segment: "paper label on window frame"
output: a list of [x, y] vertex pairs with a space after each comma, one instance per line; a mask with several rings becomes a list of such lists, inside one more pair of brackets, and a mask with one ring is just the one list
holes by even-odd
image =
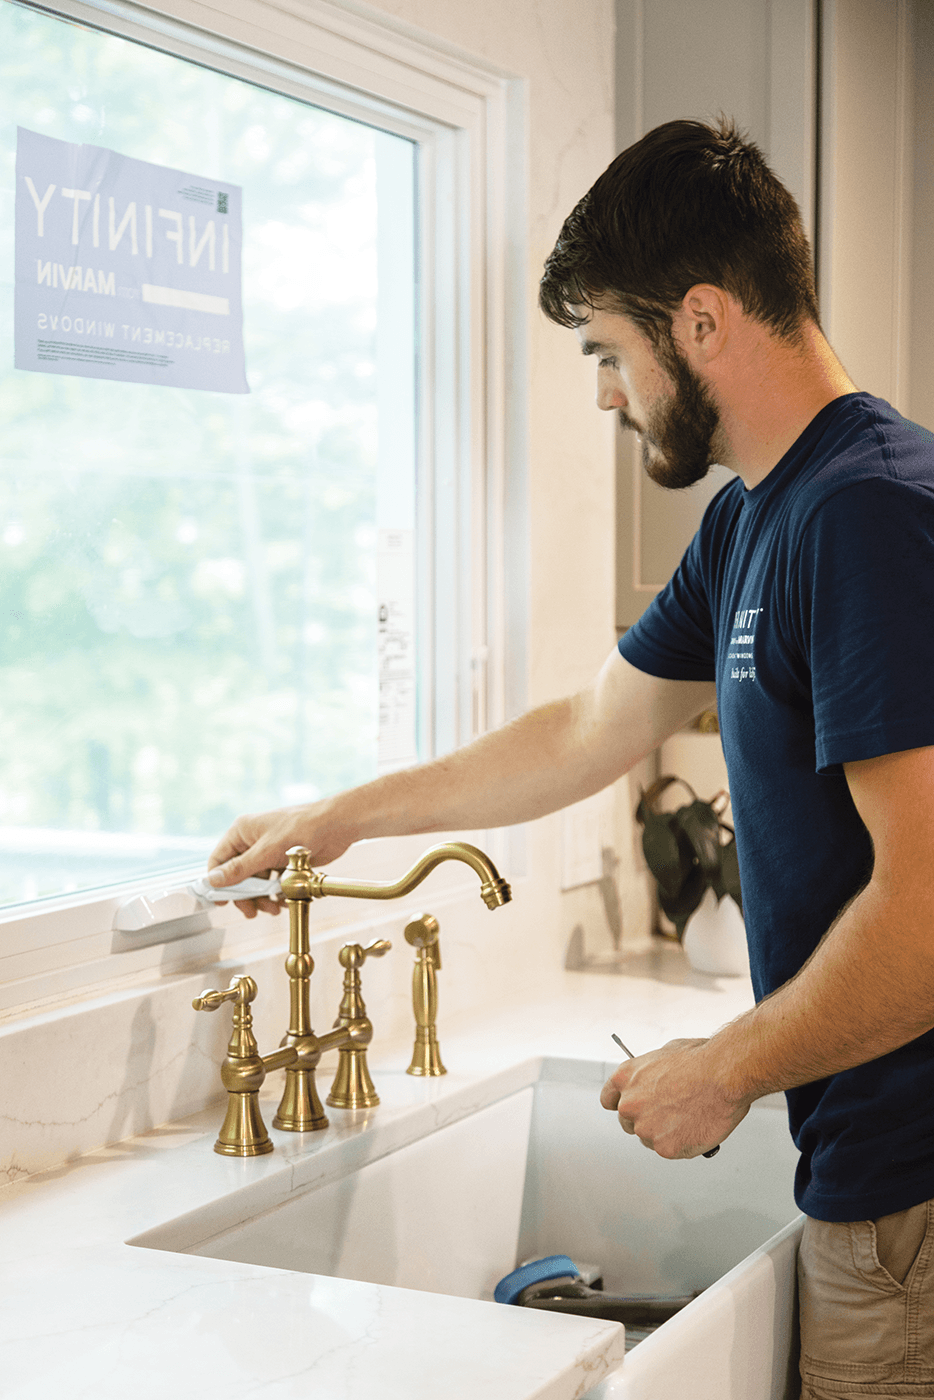
[[247, 394], [243, 340], [241, 284], [241, 187], [125, 156], [102, 147], [69, 143], [18, 127], [16, 172], [15, 299], [15, 368], [31, 371]]

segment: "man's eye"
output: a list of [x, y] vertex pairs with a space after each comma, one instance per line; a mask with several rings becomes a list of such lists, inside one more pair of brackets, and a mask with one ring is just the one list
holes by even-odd
[[604, 368], [617, 369], [617, 359], [610, 357], [606, 358], [601, 358], [598, 362], [598, 368]]

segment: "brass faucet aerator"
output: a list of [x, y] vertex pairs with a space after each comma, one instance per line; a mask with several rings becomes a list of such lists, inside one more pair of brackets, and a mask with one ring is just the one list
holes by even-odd
[[510, 902], [512, 898], [510, 886], [504, 879], [498, 876], [495, 881], [484, 883], [481, 889], [481, 897], [486, 905], [491, 910], [502, 906]]

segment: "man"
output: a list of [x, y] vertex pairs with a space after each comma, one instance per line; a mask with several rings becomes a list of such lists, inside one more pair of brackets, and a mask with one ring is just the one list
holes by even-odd
[[656, 129], [615, 160], [568, 218], [544, 272], [540, 304], [553, 321], [576, 328], [584, 354], [597, 356], [598, 404], [640, 435], [645, 469], [665, 486], [689, 486], [716, 460], [737, 473], [717, 496], [672, 580], [582, 693], [531, 712], [451, 756], [307, 807], [239, 820], [214, 852], [217, 884], [284, 865], [286, 847], [300, 841], [324, 864], [361, 837], [514, 823], [539, 816], [601, 789], [717, 697], [732, 796], [757, 1007], [706, 1041], [677, 1041], [619, 1067], [600, 1097], [626, 1130], [665, 1158], [693, 1157], [725, 1139], [760, 1095], [784, 1089], [800, 1158], [795, 1196], [808, 1217], [800, 1260], [803, 1397], [934, 1396], [934, 825], [934, 438], [854, 387], [820, 331], [807, 243], [793, 199], [734, 128], [677, 121]]

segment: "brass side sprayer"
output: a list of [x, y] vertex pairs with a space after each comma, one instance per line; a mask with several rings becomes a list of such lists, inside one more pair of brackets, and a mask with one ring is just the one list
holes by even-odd
[[405, 927], [404, 934], [407, 942], [417, 950], [413, 974], [413, 1003], [416, 1026], [415, 1040], [411, 1062], [406, 1072], [411, 1075], [421, 1077], [437, 1077], [447, 1072], [442, 1062], [436, 1029], [438, 999], [436, 973], [441, 970], [441, 959], [438, 922], [430, 913], [418, 916]]

